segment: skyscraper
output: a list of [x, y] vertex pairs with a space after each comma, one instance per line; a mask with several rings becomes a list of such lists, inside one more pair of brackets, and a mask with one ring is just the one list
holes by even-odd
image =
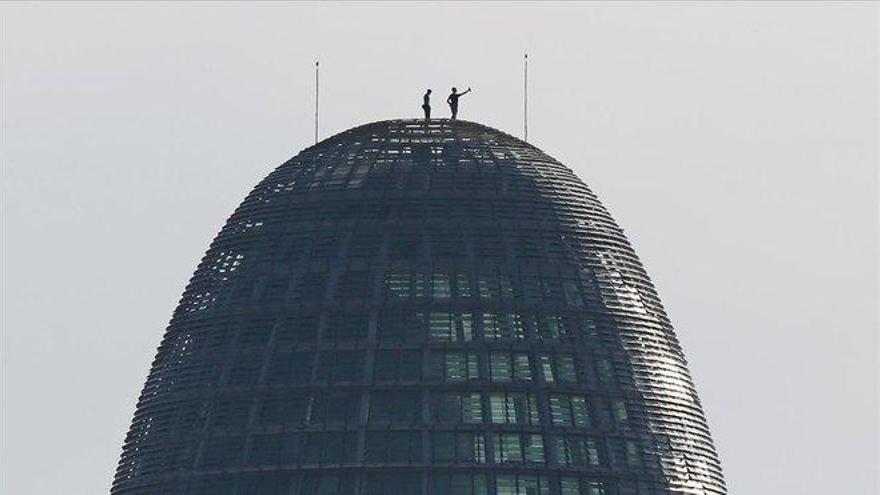
[[113, 494], [466, 495], [617, 495], [726, 493], [720, 467], [680, 346], [649, 279], [622, 232], [596, 197], [569, 169], [531, 145], [496, 130], [471, 122], [397, 120], [372, 123], [338, 134], [299, 153], [259, 183], [223, 227], [197, 269], [169, 325], [140, 398], [113, 485]]

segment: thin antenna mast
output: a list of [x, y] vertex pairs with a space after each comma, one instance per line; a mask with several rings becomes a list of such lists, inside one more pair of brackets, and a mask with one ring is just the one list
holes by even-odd
[[315, 143], [319, 142], [318, 141], [318, 136], [319, 122], [318, 118], [319, 102], [319, 61], [316, 60], [315, 65], [315, 98], [314, 135]]
[[528, 55], [526, 52], [524, 55], [524, 70], [523, 89], [524, 105], [523, 109], [524, 141], [528, 142]]

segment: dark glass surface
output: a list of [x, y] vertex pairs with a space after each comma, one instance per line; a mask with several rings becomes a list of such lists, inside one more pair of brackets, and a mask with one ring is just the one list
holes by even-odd
[[139, 401], [113, 485], [113, 494], [464, 495], [617, 495], [726, 493], [720, 467], [680, 346], [649, 279], [622, 232], [590, 190], [569, 169], [531, 145], [493, 129], [469, 122], [399, 120], [373, 123], [346, 131], [307, 149], [272, 172], [246, 198], [215, 239], [190, 282], [166, 332]]

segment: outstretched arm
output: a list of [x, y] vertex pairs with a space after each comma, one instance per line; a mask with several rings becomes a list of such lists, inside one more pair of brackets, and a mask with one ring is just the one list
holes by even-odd
[[462, 95], [466, 94], [468, 93], [472, 91], [473, 90], [469, 87], [467, 90], [459, 94]]

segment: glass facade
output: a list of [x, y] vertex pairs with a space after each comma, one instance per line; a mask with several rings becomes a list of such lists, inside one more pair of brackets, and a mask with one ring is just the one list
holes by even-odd
[[173, 315], [140, 398], [111, 491], [115, 494], [469, 495], [621, 495], [726, 493], [720, 467], [680, 346], [647, 275], [622, 232], [590, 190], [569, 169], [531, 145], [493, 129], [470, 122], [397, 120], [373, 123], [346, 131], [308, 148], [272, 172], [244, 200], [209, 247]]

